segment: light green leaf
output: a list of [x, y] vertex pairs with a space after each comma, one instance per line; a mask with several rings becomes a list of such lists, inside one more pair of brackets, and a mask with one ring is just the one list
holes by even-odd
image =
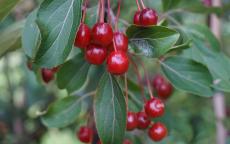
[[11, 25], [5, 29], [0, 33], [0, 57], [7, 53], [8, 52], [15, 50], [19, 48], [21, 48], [21, 37], [23, 28], [25, 24], [25, 21], [19, 21], [21, 22], [17, 22]]
[[35, 62], [39, 65], [45, 67], [49, 67], [49, 68], [57, 66], [63, 63], [66, 59], [71, 51], [75, 36], [78, 27], [80, 23], [82, 13], [81, 10], [82, 0], [45, 0], [41, 5], [38, 11], [38, 15], [37, 22], [41, 32], [42, 41], [40, 46], [36, 55]]
[[167, 58], [164, 62], [161, 62], [161, 68], [162, 70], [165, 75], [173, 85], [177, 88], [191, 93], [196, 94], [201, 96], [210, 97], [213, 95], [213, 89], [211, 88], [212, 84], [212, 77], [207, 68], [204, 66], [190, 59], [185, 58], [176, 56], [174, 57]]
[[72, 96], [71, 96], [59, 100], [50, 105], [46, 114], [42, 116], [42, 123], [46, 126], [51, 128], [53, 127], [57, 128], [62, 127], [64, 127], [74, 122], [78, 116], [81, 111], [81, 103], [82, 97], [80, 98]]
[[97, 90], [95, 99], [94, 103], [95, 117], [97, 130], [102, 143], [109, 144], [121, 144], [123, 140], [125, 132], [126, 126], [126, 105], [124, 96], [122, 91], [118, 83], [114, 77], [107, 73], [105, 73], [100, 82]]
[[59, 88], [62, 89], [68, 89], [66, 90], [70, 93], [75, 91], [81, 88], [85, 83], [87, 79], [88, 72], [90, 67], [90, 64], [86, 62], [83, 55], [81, 54], [79, 54], [64, 64], [60, 69], [57, 74], [57, 83]]
[[8, 15], [15, 6], [20, 0], [0, 0], [0, 22]]
[[136, 49], [135, 50], [137, 54], [146, 56], [154, 58], [159, 57], [165, 54], [171, 50], [173, 49], [173, 47], [176, 43], [179, 38], [180, 34], [176, 31], [168, 28], [166, 27], [161, 26], [141, 27], [135, 26], [133, 25], [128, 28], [126, 33], [129, 38], [131, 43], [133, 44]]

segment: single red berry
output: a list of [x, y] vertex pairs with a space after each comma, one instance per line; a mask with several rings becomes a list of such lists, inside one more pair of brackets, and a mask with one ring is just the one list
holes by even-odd
[[89, 143], [92, 142], [93, 138], [93, 130], [91, 128], [87, 127], [80, 127], [79, 132], [78, 130], [77, 136], [80, 141], [85, 143]]
[[92, 38], [94, 43], [97, 44], [101, 45], [105, 47], [109, 45], [112, 42], [113, 38], [113, 31], [111, 27], [108, 23], [96, 23], [93, 28], [92, 31]]
[[41, 71], [43, 81], [46, 83], [49, 83], [52, 79], [53, 81], [54, 75], [54, 71], [53, 73], [52, 69], [43, 68]]
[[137, 115], [137, 119], [138, 123], [137, 127], [140, 129], [144, 129], [148, 128], [151, 122], [149, 118], [148, 117], [145, 112], [138, 112]]
[[128, 37], [123, 33], [119, 32], [115, 32], [113, 36], [113, 44], [114, 42], [113, 48], [115, 45], [115, 49], [118, 51], [122, 51], [127, 52], [128, 48]]
[[168, 132], [167, 133], [167, 129], [164, 124], [163, 124], [159, 122], [155, 123], [151, 126], [151, 127], [148, 132], [149, 136], [152, 140], [158, 142], [156, 141], [160, 141], [166, 137]]
[[145, 103], [145, 111], [148, 117], [154, 118], [162, 116], [164, 113], [164, 104], [160, 99], [156, 98], [153, 98], [151, 99]]
[[107, 49], [102, 47], [98, 45], [90, 44], [86, 49], [85, 56], [85, 58], [89, 63], [93, 64], [98, 65], [102, 64], [105, 60], [107, 55]]
[[126, 139], [123, 141], [123, 144], [132, 144], [132, 142], [130, 140]]
[[133, 18], [133, 23], [136, 25], [141, 25], [140, 21], [140, 17], [141, 11], [136, 11]]
[[147, 8], [143, 10], [142, 11], [140, 15], [140, 22], [142, 26], [147, 26], [156, 25], [158, 20], [158, 16], [156, 11], [152, 9], [148, 8]]
[[114, 51], [110, 53], [107, 59], [107, 68], [108, 72], [110, 72], [112, 74], [119, 75], [123, 74], [128, 71], [129, 65], [129, 59], [126, 53], [122, 51]]
[[129, 131], [131, 131], [135, 129], [136, 127], [137, 129], [137, 123], [138, 125], [137, 121], [137, 117], [135, 113], [133, 112], [128, 112], [127, 116], [127, 120], [126, 129]]
[[89, 27], [85, 24], [81, 23], [81, 24], [77, 32], [74, 45], [77, 47], [82, 48], [86, 48], [89, 44], [91, 40], [91, 31]]
[[157, 93], [160, 98], [165, 99], [166, 99], [171, 96], [172, 92], [173, 92], [173, 88], [171, 84], [168, 82], [164, 82], [158, 86], [156, 90], [157, 90]]
[[158, 74], [154, 76], [153, 81], [152, 83], [154, 88], [157, 89], [161, 84], [165, 82], [165, 81], [164, 77], [159, 74]]

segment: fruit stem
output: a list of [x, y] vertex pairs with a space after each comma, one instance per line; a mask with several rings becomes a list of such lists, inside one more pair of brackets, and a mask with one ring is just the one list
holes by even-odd
[[138, 0], [136, 0], [136, 4], [138, 8], [138, 11], [141, 11], [140, 5]]
[[116, 17], [115, 30], [116, 32], [118, 29], [118, 24], [120, 13], [121, 4], [121, 0], [118, 0], [118, 8]]
[[101, 10], [102, 12], [101, 7], [101, 0], [99, 0], [98, 5], [99, 5], [98, 14], [99, 20], [101, 16]]
[[104, 21], [104, 17], [105, 13], [104, 15], [105, 9], [104, 11], [105, 7], [105, 1], [103, 0], [101, 0], [101, 8], [100, 19], [100, 23], [103, 23]]
[[87, 6], [88, 2], [88, 0], [85, 0], [83, 11], [82, 19], [82, 23], [84, 23], [86, 15]]
[[108, 8], [108, 23], [112, 24], [111, 23], [111, 7], [110, 0], [107, 0]]
[[125, 74], [125, 90], [126, 104], [126, 109], [128, 112], [128, 87], [127, 78], [127, 74]]
[[146, 8], [144, 3], [143, 0], [139, 0], [141, 1], [142, 8], [145, 9]]
[[132, 58], [130, 58], [130, 62], [132, 63], [134, 67], [134, 71], [136, 74], [138, 80], [139, 86], [141, 90], [141, 94], [144, 102], [146, 102], [147, 101], [144, 95], [144, 89], [142, 85], [142, 82], [140, 72], [139, 72], [137, 64], [134, 62]]
[[113, 43], [114, 51], [118, 52], [117, 51], [116, 45], [113, 38]]
[[140, 60], [141, 66], [143, 67], [145, 78], [147, 83], [147, 87], [151, 98], [154, 98], [152, 91], [150, 82], [149, 77], [149, 75], [145, 67], [144, 63]]

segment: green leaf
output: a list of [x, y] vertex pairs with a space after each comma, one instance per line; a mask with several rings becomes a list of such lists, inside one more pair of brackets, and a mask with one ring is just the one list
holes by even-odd
[[144, 27], [140, 27], [132, 25], [128, 28], [126, 33], [129, 38], [131, 43], [133, 44], [136, 49], [135, 50], [137, 54], [143, 55], [145, 56], [154, 58], [159, 57], [169, 52], [176, 43], [179, 38], [180, 34], [176, 31], [168, 28], [167, 27], [159, 26]]
[[161, 62], [161, 68], [162, 70], [165, 75], [173, 85], [177, 88], [197, 95], [209, 97], [213, 95], [213, 91], [211, 87], [213, 80], [212, 82], [212, 77], [207, 68], [204, 66], [190, 59], [185, 58], [176, 56], [174, 57], [167, 58], [164, 62]]
[[191, 25], [184, 26], [183, 29], [186, 33], [187, 32], [190, 36], [204, 40], [208, 45], [211, 48], [215, 51], [220, 51], [221, 48], [220, 43], [218, 40], [207, 26], [203, 25], [193, 24], [189, 24]]
[[29, 15], [26, 21], [26, 22], [22, 37], [22, 44], [25, 52], [28, 57], [33, 58], [35, 57], [36, 52], [40, 45], [41, 41], [41, 36], [40, 31], [36, 22], [35, 23], [37, 16], [37, 9], [36, 9]]
[[42, 116], [42, 123], [46, 126], [51, 128], [53, 127], [57, 128], [64, 127], [74, 122], [80, 113], [81, 111], [81, 102], [82, 98], [83, 97], [79, 98], [75, 96], [71, 96], [59, 100], [50, 105], [46, 114]]
[[42, 41], [40, 46], [36, 55], [35, 62], [41, 66], [45, 67], [49, 67], [49, 68], [57, 66], [63, 63], [66, 59], [71, 51], [75, 36], [77, 29], [79, 26], [81, 18], [81, 8], [82, 0], [45, 0], [41, 5], [38, 11], [38, 15], [37, 22], [41, 32]]
[[57, 74], [57, 83], [59, 88], [62, 89], [68, 89], [66, 90], [70, 93], [75, 91], [79, 89], [85, 84], [90, 66], [90, 64], [86, 62], [83, 55], [81, 54], [79, 54], [64, 64], [60, 69]]
[[93, 27], [93, 25], [97, 22], [98, 16], [97, 12], [98, 10], [98, 5], [93, 7], [92, 7], [88, 9], [87, 10], [85, 21], [85, 22], [89, 27]]
[[14, 7], [20, 0], [0, 0], [0, 22], [9, 14]]
[[102, 143], [109, 144], [121, 144], [123, 140], [125, 132], [126, 126], [126, 107], [125, 98], [121, 89], [118, 83], [114, 77], [107, 73], [105, 73], [102, 78], [100, 82], [97, 90], [95, 99], [94, 104], [95, 115], [96, 125], [100, 139], [101, 139]]
[[11, 25], [4, 30], [0, 33], [0, 57], [7, 53], [8, 52], [15, 50], [19, 48], [21, 48], [21, 37], [23, 28], [25, 24], [25, 21], [19, 21], [21, 22], [17, 22]]
[[162, 0], [163, 8], [164, 11], [166, 11], [170, 9], [174, 8], [182, 1], [180, 0]]
[[186, 50], [183, 56], [193, 59], [198, 62], [202, 63], [202, 64], [207, 66], [214, 80], [214, 84], [213, 87], [221, 91], [230, 92], [230, 74], [229, 76], [230, 70], [230, 58], [225, 55], [221, 52], [214, 51], [205, 46], [204, 42], [202, 40], [194, 38], [193, 43], [194, 41], [194, 47], [191, 49]]

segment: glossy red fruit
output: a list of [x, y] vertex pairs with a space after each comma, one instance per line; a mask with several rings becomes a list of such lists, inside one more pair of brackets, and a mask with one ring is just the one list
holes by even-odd
[[85, 24], [81, 23], [81, 24], [78, 31], [77, 32], [74, 45], [77, 47], [82, 48], [82, 49], [87, 47], [90, 43], [91, 39], [91, 31], [89, 27]]
[[93, 28], [92, 31], [92, 39], [95, 44], [101, 45], [105, 47], [109, 45], [112, 42], [113, 38], [113, 31], [111, 26], [107, 23], [96, 23]]
[[126, 53], [122, 51], [114, 51], [110, 53], [107, 59], [107, 68], [108, 72], [110, 72], [112, 74], [119, 75], [123, 74], [128, 71], [129, 65], [129, 59]]
[[114, 50], [116, 49], [118, 51], [122, 51], [127, 52], [128, 48], [128, 38], [124, 33], [120, 32], [115, 32], [113, 36], [113, 41], [114, 45], [111, 45], [114, 47], [115, 45], [115, 49]]
[[140, 18], [141, 11], [136, 11], [133, 18], [133, 23], [136, 25], [141, 25]]
[[149, 118], [148, 117], [145, 112], [138, 112], [137, 115], [137, 119], [138, 125], [136, 126], [140, 129], [144, 129], [148, 128], [151, 122]]
[[151, 126], [151, 127], [148, 132], [149, 136], [152, 140], [157, 142], [160, 141], [166, 137], [168, 132], [167, 133], [167, 129], [164, 124], [163, 124], [159, 122], [155, 123]]
[[142, 26], [147, 26], [156, 25], [158, 20], [158, 15], [156, 11], [152, 9], [148, 8], [147, 8], [143, 10], [142, 11], [140, 15], [140, 22]]
[[54, 75], [54, 71], [53, 73], [52, 69], [43, 68], [41, 71], [43, 81], [46, 83], [49, 83], [52, 79], [53, 81]]
[[146, 113], [148, 117], [154, 118], [162, 116], [164, 113], [164, 108], [165, 108], [164, 104], [160, 99], [156, 98], [153, 98], [151, 99], [145, 103], [145, 113]]
[[123, 141], [123, 144], [132, 144], [132, 142], [130, 140], [126, 139]]
[[137, 121], [137, 117], [135, 113], [133, 112], [128, 112], [127, 116], [127, 120], [126, 129], [129, 131], [131, 131], [135, 129], [136, 127], [137, 129], [137, 123], [138, 125]]
[[172, 92], [173, 92], [173, 88], [171, 84], [168, 82], [164, 82], [158, 86], [156, 90], [157, 90], [157, 93], [160, 98], [165, 99], [166, 99], [171, 96]]
[[85, 143], [89, 143], [92, 142], [93, 138], [93, 130], [91, 128], [85, 127], [80, 127], [79, 132], [78, 130], [77, 136], [80, 141]]
[[154, 88], [156, 89], [163, 83], [165, 83], [165, 81], [164, 77], [159, 74], [158, 74], [154, 76], [153, 81], [152, 83]]
[[107, 55], [107, 49], [98, 45], [90, 44], [86, 49], [85, 55], [85, 59], [90, 63], [93, 64], [98, 65], [102, 64], [105, 60]]

